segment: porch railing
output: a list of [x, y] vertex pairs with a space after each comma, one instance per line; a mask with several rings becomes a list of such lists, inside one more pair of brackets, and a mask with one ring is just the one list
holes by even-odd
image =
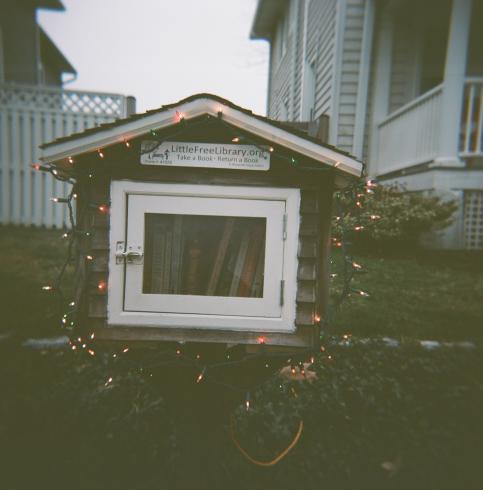
[[39, 145], [52, 140], [126, 116], [130, 110], [131, 98], [115, 94], [68, 90], [16, 84], [0, 84], [0, 223], [5, 224], [19, 224], [61, 228], [68, 224], [65, 206], [52, 205], [50, 197], [67, 195], [69, 189], [67, 185], [54, 179], [49, 174], [34, 171], [30, 164], [38, 161], [40, 154]]
[[378, 146], [377, 151], [378, 173], [384, 173], [429, 161], [438, 156], [439, 142], [439, 122], [441, 115], [442, 85], [439, 85], [390, 114], [378, 124]]
[[467, 78], [465, 82], [465, 90], [464, 94], [461, 126], [460, 155], [463, 157], [483, 156], [483, 78]]

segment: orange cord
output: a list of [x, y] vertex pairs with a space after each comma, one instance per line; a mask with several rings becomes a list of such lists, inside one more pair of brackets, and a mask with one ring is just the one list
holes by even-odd
[[234, 430], [233, 425], [234, 420], [232, 415], [230, 426], [230, 434], [233, 442], [242, 455], [252, 463], [256, 465], [264, 467], [268, 467], [273, 466], [282, 460], [295, 446], [299, 440], [301, 436], [304, 427], [303, 420], [300, 420], [298, 430], [294, 438], [288, 446], [277, 456], [273, 460], [265, 462], [263, 461], [259, 461], [253, 458], [244, 450], [236, 439]]

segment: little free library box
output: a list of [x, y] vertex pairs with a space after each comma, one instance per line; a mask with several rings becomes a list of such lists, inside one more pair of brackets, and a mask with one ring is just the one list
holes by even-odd
[[74, 233], [81, 235], [76, 252], [76, 299], [79, 329], [94, 333], [98, 340], [130, 342], [143, 341], [195, 342], [311, 348], [318, 343], [321, 319], [327, 314], [328, 268], [332, 195], [335, 189], [344, 187], [360, 176], [362, 164], [354, 158], [289, 123], [278, 122], [257, 115], [217, 96], [200, 94], [169, 105], [60, 139], [43, 146], [43, 160], [58, 177], [74, 181], [76, 224]]

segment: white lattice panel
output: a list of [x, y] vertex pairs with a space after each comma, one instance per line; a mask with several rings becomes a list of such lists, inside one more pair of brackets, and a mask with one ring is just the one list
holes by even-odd
[[468, 249], [483, 249], [483, 191], [465, 191], [464, 221], [465, 239], [465, 247]]
[[15, 84], [0, 84], [0, 107], [23, 108], [39, 109], [81, 114], [88, 114], [107, 115], [117, 118], [126, 117], [126, 97], [118, 94], [105, 93], [82, 91], [66, 90], [50, 87], [43, 87]]

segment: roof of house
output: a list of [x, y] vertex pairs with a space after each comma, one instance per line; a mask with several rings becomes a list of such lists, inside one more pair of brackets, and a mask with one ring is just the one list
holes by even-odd
[[271, 39], [275, 23], [276, 23], [286, 8], [288, 3], [287, 0], [258, 0], [257, 8], [255, 14], [250, 33], [250, 39]]
[[357, 176], [361, 175], [362, 163], [355, 157], [331, 145], [324, 143], [289, 124], [280, 122], [258, 115], [223, 98], [215, 95], [203, 93], [190, 96], [172, 104], [165, 105], [157, 109], [138, 114], [61, 138], [40, 146], [44, 151], [42, 160], [50, 163], [119, 143], [127, 139], [141, 136], [153, 129], [162, 129], [178, 123], [177, 114], [181, 114], [186, 121], [207, 114], [217, 117], [221, 111], [223, 121], [247, 132], [325, 164], [336, 168], [341, 172]]
[[40, 33], [40, 46], [42, 59], [49, 62], [49, 64], [54, 65], [60, 72], [76, 74], [77, 73], [75, 69], [43, 29], [39, 27]]

